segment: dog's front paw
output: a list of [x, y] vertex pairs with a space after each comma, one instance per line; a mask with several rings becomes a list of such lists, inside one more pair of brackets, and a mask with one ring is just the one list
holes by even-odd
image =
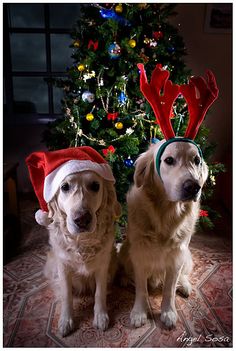
[[176, 326], [176, 324], [178, 317], [176, 310], [173, 310], [171, 309], [167, 311], [163, 311], [161, 314], [161, 320], [166, 327], [170, 329]]
[[142, 325], [146, 324], [147, 320], [147, 313], [144, 311], [138, 311], [133, 309], [131, 312], [130, 317], [131, 324], [132, 326], [137, 328], [142, 326]]
[[191, 293], [192, 289], [191, 283], [189, 281], [185, 281], [183, 284], [177, 287], [177, 292], [181, 295], [186, 298], [188, 298]]
[[96, 313], [96, 311], [94, 315], [93, 326], [104, 331], [108, 328], [109, 322], [109, 318], [107, 313], [106, 312], [102, 312]]
[[187, 275], [181, 275], [178, 282], [177, 287], [177, 292], [181, 294], [184, 297], [189, 297], [189, 294], [190, 296], [192, 290], [192, 286], [191, 283], [190, 283]]
[[63, 338], [69, 334], [73, 331], [75, 326], [74, 327], [74, 322], [72, 317], [66, 318], [61, 317], [58, 324], [59, 331]]

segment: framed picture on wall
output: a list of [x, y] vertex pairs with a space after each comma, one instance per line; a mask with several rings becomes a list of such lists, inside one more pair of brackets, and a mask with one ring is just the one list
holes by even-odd
[[232, 29], [232, 4], [230, 3], [216, 3], [212, 4], [208, 4], [206, 5], [205, 26], [205, 32], [210, 33], [231, 33]]

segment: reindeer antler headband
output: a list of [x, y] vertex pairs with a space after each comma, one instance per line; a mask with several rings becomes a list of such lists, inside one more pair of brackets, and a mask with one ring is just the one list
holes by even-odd
[[[202, 158], [202, 152], [198, 145], [193, 141], [195, 138], [207, 112], [210, 107], [217, 98], [219, 92], [214, 75], [209, 69], [207, 72], [207, 81], [202, 77], [194, 77], [190, 78], [189, 84], [179, 86], [168, 80], [170, 73], [166, 70], [162, 69], [162, 64], [157, 64], [152, 74], [150, 84], [148, 83], [143, 64], [138, 64], [138, 68], [140, 69], [140, 90], [150, 104], [154, 112], [157, 122], [160, 126], [166, 140], [166, 142], [160, 148], [156, 158], [156, 165], [159, 176], [160, 174], [160, 162], [161, 156], [167, 145], [173, 142], [190, 142], [197, 146], [200, 155]], [[180, 93], [183, 95], [188, 105], [189, 117], [189, 122], [185, 133], [184, 138], [176, 138], [174, 131], [171, 124], [170, 116], [174, 102]]]

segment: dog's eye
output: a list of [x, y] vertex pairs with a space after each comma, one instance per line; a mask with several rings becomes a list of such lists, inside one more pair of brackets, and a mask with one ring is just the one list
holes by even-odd
[[165, 162], [165, 163], [169, 165], [173, 165], [174, 163], [174, 158], [172, 157], [168, 157], [164, 160]]
[[96, 181], [93, 181], [90, 185], [89, 187], [91, 191], [96, 192], [98, 192], [100, 188], [100, 184]]
[[199, 156], [195, 156], [194, 161], [195, 165], [199, 165], [201, 160]]
[[69, 191], [70, 187], [68, 183], [64, 183], [63, 185], [62, 183], [61, 189], [64, 193], [65, 192]]

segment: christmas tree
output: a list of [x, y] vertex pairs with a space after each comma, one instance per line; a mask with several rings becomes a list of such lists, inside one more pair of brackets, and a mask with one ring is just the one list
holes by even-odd
[[[75, 146], [88, 145], [93, 147], [103, 155], [111, 165], [116, 181], [116, 187], [119, 201], [125, 205], [125, 197], [133, 178], [135, 160], [140, 153], [147, 150], [149, 144], [163, 138], [162, 134], [149, 103], [144, 99], [139, 87], [139, 72], [136, 63], [144, 63], [148, 78], [158, 62], [170, 72], [170, 79], [177, 84], [186, 84], [192, 72], [187, 69], [183, 59], [186, 52], [183, 40], [179, 34], [179, 30], [169, 23], [169, 17], [175, 15], [173, 4], [136, 4], [110, 4], [92, 4], [83, 6], [81, 18], [73, 28], [71, 32], [73, 52], [73, 60], [66, 79], [58, 79], [52, 83], [62, 88], [64, 92], [62, 103], [63, 118], [51, 123], [44, 134], [44, 140], [50, 150]], [[215, 184], [215, 176], [224, 169], [223, 164], [211, 164], [210, 158], [214, 151], [214, 145], [207, 143], [209, 130], [202, 126], [195, 141], [201, 145], [204, 157], [210, 167], [210, 176], [204, 193], [200, 221], [212, 227], [212, 218], [217, 216], [217, 212], [203, 203], [212, 196]], [[176, 135], [183, 136], [188, 119], [188, 114], [186, 101], [180, 97], [174, 103], [172, 121]]]

